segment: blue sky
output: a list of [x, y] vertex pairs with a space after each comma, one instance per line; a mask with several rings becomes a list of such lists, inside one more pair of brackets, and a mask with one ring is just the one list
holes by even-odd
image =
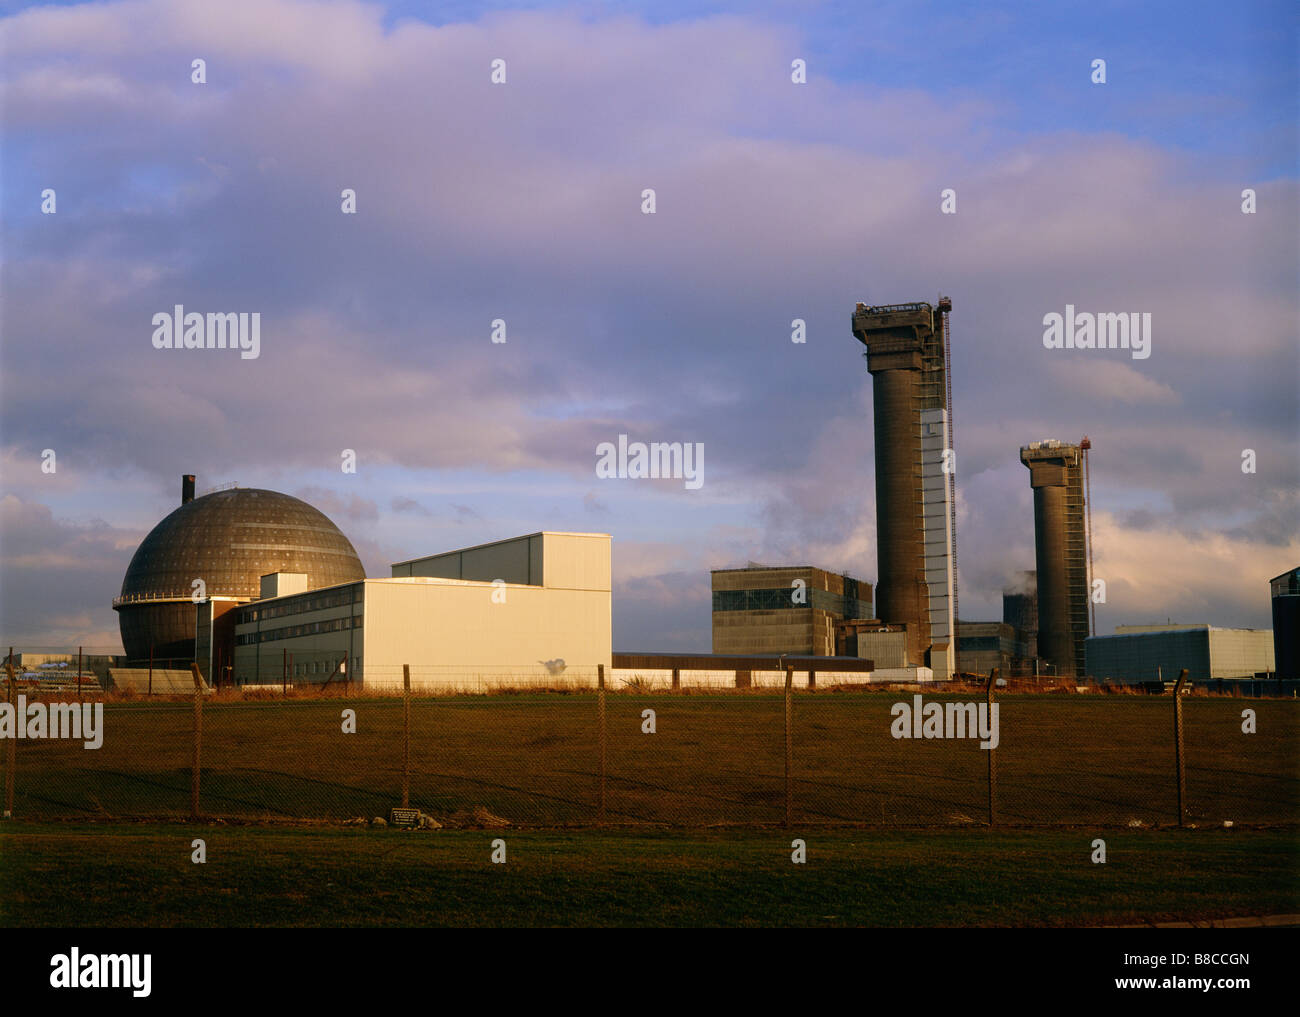
[[[231, 481], [299, 494], [325, 510], [353, 540], [373, 576], [394, 560], [542, 529], [598, 530], [614, 535], [616, 649], [708, 650], [709, 569], [772, 561], [809, 563], [875, 581], [870, 381], [847, 322], [854, 300], [891, 302], [951, 295], [963, 617], [997, 618], [1002, 584], [1032, 564], [1032, 514], [1020, 443], [1091, 436], [1098, 575], [1110, 580], [1098, 628], [1160, 619], [1268, 627], [1267, 580], [1300, 560], [1297, 435], [1297, 11], [1289, 4], [395, 4], [133, 0], [111, 4], [1, 5], [4, 238], [0, 348], [0, 636], [29, 645], [111, 644], [116, 626], [109, 604], [136, 544], [175, 503], [180, 472], [197, 472], [200, 489]], [[150, 316], [174, 305], [261, 312], [264, 350], [256, 362], [150, 348]], [[1064, 307], [1153, 313], [1153, 356], [1043, 349], [1041, 318]], [[706, 445], [705, 486], [595, 478], [594, 447], [618, 436]], [[508, 84], [490, 85], [488, 62], [507, 58]], [[340, 214], [340, 188], [357, 189], [358, 215]], [[958, 191], [958, 215], [940, 215], [939, 192]], [[641, 188], [657, 189], [657, 214], [640, 214]], [[338, 471], [343, 448], [358, 450], [358, 474]], [[808, 343], [789, 343], [792, 318], [808, 321]], [[192, 58], [208, 60], [208, 83], [190, 83]], [[57, 449], [59, 473], [40, 473], [42, 449]], [[793, 58], [808, 61], [808, 84], [789, 82]], [[42, 189], [58, 192], [57, 215], [40, 214]], [[506, 345], [487, 339], [494, 318], [509, 322]], [[1257, 190], [1258, 213], [1241, 214], [1242, 189]], [[1240, 472], [1244, 448], [1257, 450], [1258, 473]], [[1089, 80], [1095, 58], [1107, 61], [1105, 85]]]
[[[480, 17], [486, 12], [563, 10], [581, 12], [592, 18], [633, 15], [655, 26], [719, 15], [747, 17], [785, 29], [802, 40], [801, 55], [809, 61], [812, 76], [864, 87], [920, 89], [953, 102], [972, 97], [996, 103], [994, 123], [1005, 130], [1052, 130], [1065, 123], [1081, 131], [1116, 131], [1193, 152], [1231, 152], [1254, 172], [1270, 178], [1295, 172], [1299, 83], [1297, 79], [1296, 34], [1300, 13], [1293, 3], [1151, 3], [1111, 2], [1059, 3], [817, 2], [740, 3], [397, 3], [386, 5], [388, 26], [410, 18], [439, 26]], [[1077, 67], [1099, 57], [1116, 66], [1104, 92], [1077, 89]]]

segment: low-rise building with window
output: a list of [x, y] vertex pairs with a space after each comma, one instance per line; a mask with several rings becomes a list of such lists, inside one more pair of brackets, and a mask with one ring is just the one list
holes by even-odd
[[[347, 682], [368, 689], [401, 689], [406, 665], [414, 688], [481, 689], [494, 685], [594, 685], [597, 666], [611, 663], [611, 537], [605, 534], [543, 532], [394, 564], [392, 578], [361, 580], [320, 589], [269, 596], [237, 608], [233, 651], [235, 680], [243, 684]], [[295, 589], [293, 577], [270, 576], [267, 590]]]
[[809, 566], [787, 567], [750, 566], [740, 569], [712, 571], [712, 642], [714, 654], [794, 654], [814, 656], [836, 655], [836, 623], [848, 619], [872, 619], [872, 585], [850, 577]]

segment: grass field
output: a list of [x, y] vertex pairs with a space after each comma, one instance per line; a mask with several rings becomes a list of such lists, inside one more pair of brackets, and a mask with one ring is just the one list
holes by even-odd
[[[13, 822], [0, 825], [0, 925], [9, 927], [344, 926], [1077, 926], [1300, 913], [1296, 831], [1275, 830], [1117, 831], [1106, 835], [1107, 863], [1090, 861], [1095, 831], [989, 831], [737, 830], [700, 832], [628, 831], [399, 831], [169, 825], [47, 825]], [[791, 863], [791, 838], [807, 839], [807, 864]], [[506, 863], [490, 863], [491, 840], [506, 840]], [[195, 836], [206, 841], [207, 864], [190, 861]]]
[[[596, 698], [588, 693], [421, 699], [412, 703], [411, 802], [451, 826], [478, 807], [520, 826], [560, 827], [592, 824], [596, 818], [599, 768]], [[400, 699], [211, 702], [204, 710], [202, 812], [210, 816], [341, 820], [382, 815], [400, 800], [402, 747]], [[608, 696], [608, 821], [694, 827], [777, 824], [784, 816], [784, 705], [771, 693], [687, 695], [621, 693]], [[1000, 699], [1000, 744], [996, 752], [998, 820], [1007, 825], [1103, 824], [1115, 827], [1170, 824], [1177, 819], [1171, 698], [1167, 697], [1007, 695]], [[795, 697], [793, 743], [794, 818], [799, 823], [971, 826], [988, 818], [987, 756], [974, 741], [893, 739], [890, 706], [912, 698], [904, 693], [819, 693]], [[180, 818], [189, 814], [192, 707], [186, 702], [118, 702], [106, 704], [104, 747], [90, 752], [69, 741], [21, 741], [18, 746], [15, 814], [21, 819]], [[1196, 698], [1185, 703], [1188, 816], [1196, 825], [1300, 823], [1300, 705], [1292, 701]], [[1258, 734], [1241, 733], [1241, 712], [1256, 710]], [[356, 710], [356, 734], [342, 733], [342, 710]], [[642, 734], [642, 713], [655, 710], [657, 733]]]

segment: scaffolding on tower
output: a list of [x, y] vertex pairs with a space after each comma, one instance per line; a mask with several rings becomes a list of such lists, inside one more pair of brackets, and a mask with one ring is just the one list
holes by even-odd
[[1090, 439], [1085, 434], [1080, 441], [1084, 474], [1085, 537], [1087, 548], [1087, 581], [1090, 606], [1090, 624], [1089, 635], [1096, 636], [1095, 613], [1096, 601], [1092, 591], [1093, 575], [1093, 557], [1092, 542], [1089, 452], [1091, 448]]
[[957, 635], [956, 628], [959, 619], [958, 606], [958, 570], [955, 485], [955, 447], [954, 443], [951, 356], [949, 321], [950, 299], [940, 295], [937, 303], [942, 313], [942, 336], [944, 351], [944, 368], [946, 388], [945, 398], [947, 423], [947, 447], [951, 454], [949, 458], [951, 466], [948, 476], [948, 487], [951, 539], [952, 602], [954, 659]]

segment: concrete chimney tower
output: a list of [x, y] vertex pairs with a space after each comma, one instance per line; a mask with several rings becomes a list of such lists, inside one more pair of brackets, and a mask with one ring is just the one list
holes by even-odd
[[181, 504], [184, 505], [194, 500], [195, 496], [195, 475], [191, 475], [187, 474], [182, 476], [182, 495]]
[[1032, 443], [1020, 450], [1020, 460], [1029, 469], [1034, 496], [1035, 540], [1037, 575], [1038, 655], [1063, 676], [1081, 677], [1084, 673], [1084, 641], [1088, 635], [1088, 583], [1082, 460], [1081, 446], [1049, 440]]
[[852, 333], [864, 346], [873, 383], [878, 579], [876, 590], [877, 616], [886, 623], [906, 625], [909, 666], [931, 666], [935, 678], [950, 678], [955, 666], [955, 567], [953, 513], [954, 480], [950, 441], [945, 315], [951, 310], [951, 301], [941, 297], [937, 308], [925, 303], [872, 306], [859, 303], [852, 317]]

